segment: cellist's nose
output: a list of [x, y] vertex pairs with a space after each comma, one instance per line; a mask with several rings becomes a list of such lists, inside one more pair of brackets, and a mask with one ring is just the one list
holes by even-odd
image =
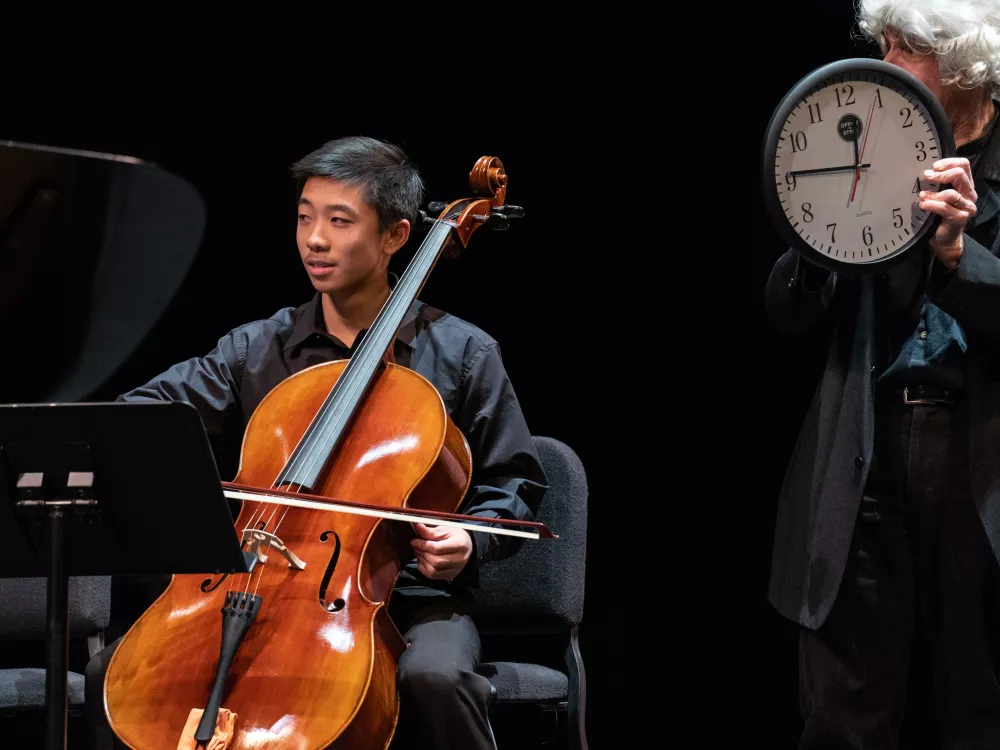
[[307, 239], [307, 245], [309, 249], [315, 251], [328, 250], [330, 246], [329, 242], [322, 230], [322, 226], [318, 221], [314, 226]]

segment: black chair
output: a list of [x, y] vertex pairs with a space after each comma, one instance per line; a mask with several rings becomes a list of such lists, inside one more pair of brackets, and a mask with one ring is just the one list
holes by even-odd
[[[27, 723], [40, 747], [44, 737], [46, 602], [47, 581], [43, 578], [0, 578], [0, 647], [5, 651], [3, 660], [7, 667], [0, 670], [0, 715], [14, 719], [21, 731]], [[82, 650], [84, 642], [91, 657], [104, 647], [104, 631], [110, 620], [111, 581], [110, 577], [97, 576], [93, 577], [73, 577], [69, 578], [68, 605], [71, 664], [67, 688], [70, 716], [79, 716], [84, 703], [84, 675], [72, 670], [74, 661], [85, 663], [87, 656], [74, 659], [74, 647]]]
[[508, 559], [482, 566], [479, 588], [474, 592], [474, 615], [482, 636], [484, 658], [501, 655], [505, 660], [484, 661], [479, 672], [489, 678], [496, 691], [494, 708], [528, 703], [556, 713], [562, 721], [567, 746], [586, 750], [585, 715], [585, 671], [579, 648], [578, 628], [583, 616], [586, 546], [588, 486], [582, 462], [572, 449], [560, 441], [547, 437], [533, 438], [549, 483], [537, 515], [559, 538], [555, 540], [525, 541], [520, 550]]

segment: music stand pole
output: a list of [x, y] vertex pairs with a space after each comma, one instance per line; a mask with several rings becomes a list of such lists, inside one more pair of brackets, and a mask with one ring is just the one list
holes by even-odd
[[47, 583], [47, 659], [46, 682], [46, 750], [65, 750], [67, 739], [67, 718], [68, 706], [67, 687], [68, 665], [68, 579], [65, 555], [65, 545], [67, 510], [56, 506], [48, 511], [49, 571]]
[[98, 503], [92, 496], [93, 472], [69, 472], [67, 477], [65, 497], [47, 497], [43, 472], [26, 472], [18, 477], [16, 485], [16, 508], [25, 517], [39, 519], [44, 514], [46, 523], [47, 551], [46, 660], [45, 712], [46, 718], [46, 750], [65, 750], [67, 742], [68, 690], [68, 573], [66, 544], [68, 527], [72, 516], [86, 512], [94, 513]]

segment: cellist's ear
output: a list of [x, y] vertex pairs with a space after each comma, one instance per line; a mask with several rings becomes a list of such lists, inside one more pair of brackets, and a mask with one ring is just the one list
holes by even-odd
[[386, 230], [383, 234], [383, 253], [389, 256], [393, 255], [405, 244], [409, 237], [411, 226], [409, 221], [405, 219], [401, 219]]

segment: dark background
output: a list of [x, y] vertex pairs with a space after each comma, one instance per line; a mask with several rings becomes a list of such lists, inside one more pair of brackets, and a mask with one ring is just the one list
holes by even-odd
[[[838, 59], [877, 53], [852, 38], [852, 4], [779, 0], [752, 14], [703, 16], [699, 9], [593, 14], [506, 8], [484, 18], [460, 18], [469, 33], [438, 60], [418, 40], [430, 27], [410, 25], [411, 47], [383, 68], [371, 61], [392, 44], [374, 39], [363, 53], [274, 30], [225, 35], [225, 47], [196, 62], [185, 56], [185, 36], [173, 38], [146, 68], [132, 69], [147, 40], [139, 34], [118, 38], [115, 46], [87, 45], [81, 60], [101, 70], [90, 78], [70, 63], [58, 81], [25, 75], [10, 83], [19, 104], [5, 113], [0, 138], [121, 153], [154, 161], [196, 185], [208, 206], [208, 228], [195, 266], [169, 309], [138, 350], [95, 397], [110, 399], [182, 359], [207, 352], [230, 328], [307, 300], [311, 289], [295, 250], [290, 163], [330, 138], [363, 132], [404, 146], [424, 174], [430, 201], [464, 195], [468, 170], [483, 153], [501, 157], [510, 177], [508, 201], [527, 208], [527, 219], [506, 234], [479, 232], [459, 260], [439, 262], [421, 297], [480, 326], [496, 338], [532, 431], [568, 442], [582, 457], [591, 486], [586, 603], [582, 637], [588, 676], [588, 727], [592, 747], [631, 747], [657, 737], [722, 748], [734, 741], [769, 748], [794, 748], [798, 734], [796, 630], [765, 601], [776, 500], [784, 468], [820, 370], [825, 341], [784, 338], [768, 325], [763, 308], [763, 283], [784, 246], [764, 213], [759, 187], [760, 150], [768, 118], [788, 89], [811, 70]], [[37, 320], [40, 332], [59, 321]]]

